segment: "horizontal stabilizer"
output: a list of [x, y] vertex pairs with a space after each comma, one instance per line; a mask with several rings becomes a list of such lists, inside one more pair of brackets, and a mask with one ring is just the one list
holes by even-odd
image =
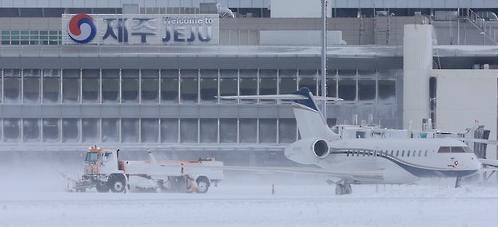
[[[258, 99], [279, 100], [305, 100], [309, 98], [307, 97], [302, 95], [296, 94], [284, 94], [280, 95], [257, 95], [237, 96], [220, 96], [221, 99], [231, 100], [246, 99], [251, 99], [255, 100]], [[340, 101], [344, 100], [340, 98], [331, 97], [313, 96], [313, 99], [317, 101], [327, 101], [334, 102]]]
[[308, 98], [306, 97], [301, 95], [295, 94], [285, 94], [281, 95], [257, 95], [237, 96], [220, 96], [221, 99], [262, 99], [281, 100], [304, 100]]
[[322, 101], [324, 100], [333, 102], [342, 101], [343, 101], [343, 99], [334, 97], [329, 97], [317, 96], [313, 96], [314, 100]]

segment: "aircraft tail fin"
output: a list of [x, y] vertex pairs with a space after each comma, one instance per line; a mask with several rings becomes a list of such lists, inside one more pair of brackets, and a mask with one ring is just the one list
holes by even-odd
[[317, 106], [315, 99], [330, 101], [339, 101], [343, 99], [328, 97], [314, 97], [308, 88], [303, 87], [293, 94], [273, 95], [262, 95], [240, 96], [222, 96], [221, 99], [267, 99], [286, 100], [293, 101], [293, 109], [297, 124], [298, 129], [300, 133], [301, 138], [320, 138], [330, 140], [337, 138], [336, 134], [332, 132], [328, 126], [326, 121]]

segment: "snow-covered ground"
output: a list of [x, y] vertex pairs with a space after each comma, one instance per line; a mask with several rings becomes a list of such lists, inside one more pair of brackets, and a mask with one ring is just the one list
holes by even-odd
[[335, 196], [331, 187], [325, 184], [300, 185], [296, 184], [275, 184], [276, 193], [271, 195], [271, 184], [234, 184], [227, 182], [211, 189], [207, 194], [151, 193], [104, 194], [93, 192], [81, 193], [55, 192], [45, 191], [35, 192], [23, 191], [0, 194], [0, 226], [141, 226], [405, 226], [481, 226], [497, 226], [497, 187], [493, 185], [468, 185], [455, 190], [449, 182], [439, 182], [435, 184], [380, 186], [353, 186], [353, 195]]
[[[267, 176], [227, 175], [226, 180], [217, 187], [212, 187], [207, 194], [155, 193], [99, 193], [95, 192], [79, 193], [64, 192], [66, 181], [57, 173], [61, 171], [68, 173], [72, 171], [76, 174], [81, 171], [81, 166], [67, 165], [61, 163], [39, 166], [32, 163], [19, 162], [0, 166], [0, 227], [21, 226], [51, 227], [64, 226], [90, 227], [139, 226], [326, 226], [449, 226], [455, 227], [468, 226], [498, 226], [497, 181], [487, 184], [466, 184], [461, 188], [455, 189], [453, 179], [439, 179], [424, 181], [417, 185], [353, 185], [353, 195], [334, 196], [334, 189], [322, 180], [296, 176], [280, 177]], [[275, 195], [271, 194], [271, 183], [275, 183]]]

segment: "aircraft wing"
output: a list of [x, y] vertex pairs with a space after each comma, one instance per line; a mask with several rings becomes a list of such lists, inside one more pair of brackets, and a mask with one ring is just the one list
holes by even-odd
[[479, 159], [480, 162], [486, 167], [496, 168], [497, 170], [498, 166], [498, 160], [492, 159]]
[[224, 166], [220, 167], [225, 171], [238, 172], [245, 172], [259, 174], [306, 174], [310, 175], [332, 177], [351, 180], [353, 182], [378, 182], [383, 180], [383, 176], [382, 169], [374, 170], [356, 170], [352, 171], [338, 170], [310, 167], [264, 167], [254, 166], [250, 167], [240, 166]]

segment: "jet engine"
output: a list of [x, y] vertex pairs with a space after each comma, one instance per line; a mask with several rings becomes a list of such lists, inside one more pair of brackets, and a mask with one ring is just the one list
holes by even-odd
[[325, 158], [329, 153], [329, 147], [326, 141], [324, 140], [315, 140], [312, 145], [312, 149], [315, 155], [319, 158]]
[[322, 159], [328, 156], [329, 152], [329, 147], [328, 143], [324, 140], [320, 139], [303, 139], [291, 144], [285, 148], [285, 156], [289, 159], [296, 162], [303, 164], [316, 164], [318, 159]]

